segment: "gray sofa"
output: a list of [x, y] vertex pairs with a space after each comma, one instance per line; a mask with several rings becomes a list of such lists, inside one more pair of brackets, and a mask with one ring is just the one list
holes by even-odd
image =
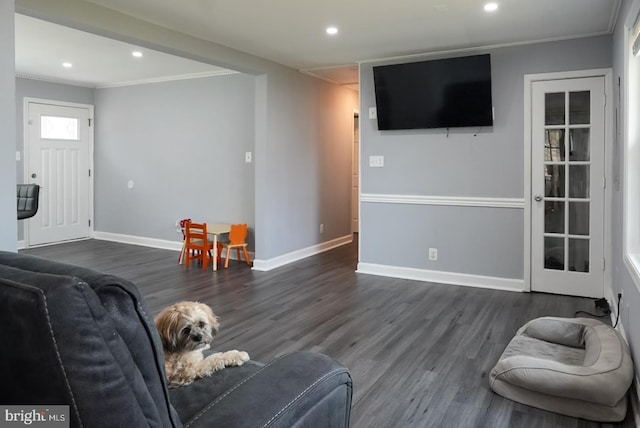
[[283, 356], [267, 364], [250, 361], [239, 367], [228, 368], [185, 387], [168, 389], [164, 380], [163, 353], [153, 319], [135, 286], [126, 280], [84, 268], [20, 254], [0, 252], [0, 376], [0, 405], [69, 405], [71, 427], [333, 427], [348, 427], [352, 392], [352, 378], [346, 368], [325, 355], [309, 352], [299, 352]]

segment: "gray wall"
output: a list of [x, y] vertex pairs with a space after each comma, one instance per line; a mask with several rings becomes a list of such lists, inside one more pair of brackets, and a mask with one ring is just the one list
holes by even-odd
[[[613, 270], [613, 286], [614, 298], [619, 291], [623, 291], [623, 300], [621, 309], [620, 320], [626, 333], [636, 364], [640, 361], [640, 312], [636, 309], [640, 308], [640, 292], [631, 278], [623, 260], [623, 206], [624, 184], [624, 133], [628, 125], [625, 121], [625, 113], [624, 108], [626, 97], [626, 89], [623, 84], [621, 89], [622, 99], [619, 99], [617, 89], [615, 103], [618, 110], [619, 125], [617, 136], [617, 146], [621, 148], [616, 152], [617, 156], [614, 160], [614, 184], [612, 221], [613, 237], [612, 248], [614, 265]], [[640, 0], [625, 0], [622, 4], [613, 40], [613, 78], [616, 83], [619, 77], [623, 83], [626, 75], [625, 64], [624, 38], [626, 31], [625, 24], [631, 27], [640, 8]]]
[[[353, 110], [357, 108], [357, 97], [353, 91], [320, 81], [273, 62], [124, 15], [115, 11], [79, 0], [67, 0], [62, 4], [44, 0], [18, 0], [16, 7], [20, 13], [145, 47], [237, 70], [257, 76], [255, 81], [254, 118], [255, 142], [255, 226], [256, 258], [264, 261], [329, 241], [333, 238], [350, 234], [350, 197], [346, 195], [350, 188], [352, 125]], [[155, 226], [152, 237], [167, 237], [170, 233], [164, 222]], [[100, 214], [115, 207], [99, 207], [100, 201], [96, 199], [96, 209]], [[318, 231], [320, 222], [325, 222], [325, 233], [321, 236]], [[96, 224], [106, 225], [107, 218], [96, 218]], [[120, 224], [117, 230], [127, 231], [127, 226]], [[115, 230], [115, 225], [108, 225], [108, 231]], [[97, 104], [95, 116], [100, 117]], [[96, 149], [100, 143], [96, 138]]]
[[[283, 69], [267, 73], [266, 86], [262, 88], [266, 96], [266, 111], [265, 138], [256, 139], [257, 161], [260, 167], [256, 184], [259, 206], [256, 211], [257, 230], [260, 234], [257, 241], [256, 258], [267, 260], [333, 239], [351, 235], [351, 162], [353, 127], [353, 112], [357, 107], [357, 96], [356, 92], [323, 82], [291, 70]], [[320, 235], [318, 226], [324, 223], [324, 234]]]
[[[95, 209], [95, 227], [97, 231], [176, 241], [182, 237], [176, 232], [175, 222], [183, 218], [191, 218], [196, 221], [247, 223], [252, 230], [254, 223], [254, 163], [245, 163], [245, 152], [254, 152], [254, 77], [242, 74], [211, 77], [96, 90]], [[130, 190], [127, 185], [130, 179], [135, 186]]]
[[[77, 103], [90, 105], [94, 105], [94, 88], [89, 88], [23, 78], [15, 78], [16, 92], [15, 102], [16, 114], [16, 150], [21, 152], [21, 160], [16, 162], [16, 179], [18, 183], [24, 183], [24, 125], [24, 98], [26, 97]], [[24, 226], [23, 222], [18, 222], [18, 240], [24, 240]]]
[[[494, 126], [490, 128], [438, 130], [378, 131], [376, 121], [368, 119], [368, 108], [375, 105], [372, 67], [379, 63], [361, 65], [361, 106], [363, 113], [361, 123], [361, 191], [366, 194], [380, 194], [487, 198], [523, 198], [524, 184], [524, 74], [611, 67], [611, 36], [603, 36], [565, 41], [519, 46], [471, 53], [490, 53], [492, 62], [492, 94], [495, 112]], [[361, 262], [401, 267], [518, 279], [523, 279], [524, 210], [516, 208], [464, 207], [376, 203], [361, 203]], [[384, 155], [385, 168], [369, 168], [368, 162], [369, 155]], [[428, 261], [429, 247], [438, 248], [438, 261]], [[436, 58], [436, 56], [412, 59], [419, 60]]]
[[0, 98], [0, 225], [0, 250], [16, 251], [17, 247], [16, 239], [17, 235], [16, 204], [16, 168], [15, 153], [16, 149], [15, 118], [15, 105], [14, 101], [15, 91], [15, 39], [14, 14], [15, 4], [14, 0], [5, 0], [0, 2], [0, 94], [3, 94]]

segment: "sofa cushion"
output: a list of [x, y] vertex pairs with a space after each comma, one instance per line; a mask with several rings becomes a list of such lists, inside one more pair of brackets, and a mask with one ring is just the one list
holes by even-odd
[[173, 406], [177, 411], [181, 420], [185, 422], [191, 420], [206, 407], [211, 404], [212, 397], [219, 397], [236, 385], [242, 382], [265, 365], [254, 361], [247, 361], [242, 366], [234, 367], [228, 367], [213, 374], [212, 376], [199, 379], [189, 385], [177, 388], [173, 388], [169, 389], [170, 398]]
[[[240, 428], [269, 427], [294, 427], [301, 426], [332, 428], [349, 426], [350, 409], [352, 396], [352, 379], [348, 370], [330, 357], [319, 353], [300, 351], [278, 357], [266, 365], [247, 363], [240, 367], [226, 368], [210, 377], [201, 379], [186, 387], [171, 390], [171, 398], [186, 428], [229, 427]], [[207, 390], [218, 390], [214, 400], [205, 400]], [[220, 378], [223, 389], [214, 386]]]

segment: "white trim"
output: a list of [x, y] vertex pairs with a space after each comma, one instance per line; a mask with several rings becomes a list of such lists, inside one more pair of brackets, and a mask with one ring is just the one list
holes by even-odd
[[52, 77], [25, 73], [16, 73], [15, 76], [16, 78], [20, 78], [47, 82], [72, 86], [84, 87], [89, 88], [95, 88], [95, 85], [92, 83], [83, 82]]
[[130, 235], [95, 231], [93, 235], [94, 239], [115, 242], [142, 246], [175, 251], [179, 252], [182, 248], [182, 241], [174, 241]]
[[158, 83], [181, 80], [195, 79], [218, 76], [240, 73], [233, 70], [222, 69], [222, 70], [211, 71], [171, 76], [167, 76], [119, 82], [104, 84], [98, 84], [95, 86], [97, 89], [118, 87], [148, 84], [153, 83]]
[[352, 234], [341, 237], [315, 245], [288, 253], [268, 260], [254, 260], [253, 265], [253, 269], [259, 271], [268, 271], [308, 257], [351, 243], [353, 239], [353, 235]]
[[[94, 221], [95, 217], [94, 212], [94, 180], [95, 176], [94, 153], [94, 132], [95, 126], [94, 105], [62, 101], [29, 97], [24, 97], [23, 100], [23, 162], [23, 183], [29, 183], [29, 173], [28, 169], [29, 163], [30, 144], [29, 131], [29, 103], [87, 109], [91, 125], [88, 131], [89, 144], [88, 163], [88, 167], [91, 172], [89, 179], [88, 200], [88, 213], [90, 224], [87, 238], [93, 237], [94, 233]], [[29, 248], [29, 228], [27, 223], [30, 219], [23, 220], [23, 239], [25, 244], [25, 248]]]
[[532, 229], [531, 219], [532, 201], [531, 203], [532, 192], [531, 188], [532, 184], [531, 180], [532, 166], [532, 151], [531, 147], [532, 143], [531, 107], [532, 97], [531, 93], [534, 76], [530, 75], [524, 75], [524, 82], [524, 163], [523, 167], [524, 175], [523, 179], [524, 183], [524, 199], [525, 203], [524, 220], [524, 247], [523, 251], [524, 257], [524, 267], [523, 271], [524, 287], [526, 291], [531, 291], [531, 227]]
[[531, 92], [533, 83], [540, 81], [598, 77], [605, 77], [605, 149], [604, 172], [607, 185], [604, 191], [604, 244], [603, 253], [606, 261], [603, 277], [603, 285], [605, 296], [608, 289], [612, 289], [612, 215], [613, 161], [613, 144], [614, 140], [613, 107], [614, 102], [612, 69], [608, 68], [524, 75], [524, 191], [524, 206], [525, 210], [524, 227], [524, 282], [526, 292], [531, 290], [531, 157], [532, 146], [531, 125]]
[[21, 241], [17, 241], [17, 248], [18, 250], [25, 249], [27, 248], [26, 243], [24, 240], [19, 240]]
[[624, 263], [631, 278], [638, 291], [640, 291], [640, 254], [636, 253], [632, 253], [628, 252], [625, 247], [624, 252]]
[[447, 196], [411, 195], [377, 194], [361, 193], [360, 202], [371, 203], [407, 204], [416, 205], [431, 205], [454, 206], [480, 207], [495, 208], [508, 208], [523, 209], [525, 205], [524, 199], [520, 198], [495, 198], [481, 197]]
[[472, 287], [507, 291], [520, 292], [525, 291], [523, 280], [507, 278], [465, 274], [459, 273], [428, 270], [393, 266], [368, 263], [358, 263], [357, 273], [369, 274], [381, 276], [445, 284]]
[[359, 85], [359, 81], [351, 82], [341, 82], [334, 80], [322, 75], [314, 73], [314, 71], [318, 71], [337, 68], [350, 67], [355, 65], [353, 64], [345, 64], [347, 65], [335, 66], [331, 66], [309, 69], [298, 69], [298, 71], [314, 78], [319, 79], [332, 84], [340, 86]]
[[[353, 109], [352, 117], [351, 138], [351, 191], [353, 188], [353, 177], [357, 171], [358, 191], [354, 201], [354, 197], [352, 190], [350, 200], [351, 202], [351, 233], [355, 232], [359, 234], [360, 230], [361, 200], [361, 172], [359, 164], [360, 158], [360, 135], [361, 121], [360, 114], [358, 109]], [[357, 138], [358, 150], [357, 154], [354, 149], [355, 143], [353, 130], [355, 126], [355, 120], [356, 114], [358, 117], [358, 133]], [[353, 207], [355, 203], [357, 211], [357, 230], [353, 230]], [[355, 161], [356, 156], [358, 160], [358, 166]]]
[[[362, 64], [410, 59], [415, 58], [425, 58], [437, 56], [443, 56], [453, 54], [481, 52], [489, 50], [493, 50], [503, 48], [515, 47], [536, 44], [562, 41], [593, 37], [612, 34], [613, 29], [610, 30], [571, 36], [549, 38], [525, 41], [480, 46], [474, 47], [454, 49], [434, 51], [388, 57], [363, 60], [357, 63]], [[615, 0], [619, 2], [621, 0]]]
[[[252, 252], [249, 253], [253, 260], [253, 269], [260, 271], [268, 271], [305, 258], [351, 243], [353, 239], [352, 234], [302, 249], [267, 260], [255, 260]], [[155, 248], [175, 251], [178, 252], [182, 249], [182, 241], [174, 241], [130, 235], [95, 231], [93, 235], [94, 239]], [[235, 259], [232, 253], [231, 259]]]
[[[94, 232], [94, 239], [126, 244], [143, 246], [152, 248], [168, 250], [180, 252], [182, 248], [182, 241], [175, 241], [144, 237], [106, 232]], [[230, 255], [230, 260], [237, 260], [236, 254], [232, 251]], [[254, 253], [250, 251], [249, 256], [253, 261]], [[225, 254], [224, 259], [226, 256], [226, 252]]]
[[613, 85], [613, 74], [612, 69], [608, 69], [604, 76], [605, 82], [605, 151], [604, 170], [605, 178], [604, 201], [604, 243], [603, 254], [605, 259], [605, 263], [603, 279], [604, 282], [603, 287], [605, 295], [608, 290], [613, 290], [613, 245], [612, 241], [613, 237], [613, 216], [614, 162], [620, 161], [614, 157], [614, 146], [616, 143], [616, 127], [614, 115], [615, 101], [615, 91]]
[[[611, 68], [601, 68], [599, 69], [593, 69], [572, 71], [560, 72], [546, 73], [528, 74], [524, 75], [525, 83], [525, 90], [527, 82], [529, 82], [529, 88], [531, 83], [538, 81], [560, 80], [567, 79], [598, 77], [606, 77], [607, 74], [612, 74]], [[611, 95], [608, 92], [607, 95]]]
[[60, 84], [98, 89], [137, 85], [166, 82], [171, 81], [193, 79], [233, 74], [240, 73], [234, 70], [221, 69], [223, 70], [210, 71], [171, 76], [166, 76], [127, 81], [107, 83], [100, 84], [70, 80], [46, 76], [24, 73], [16, 73], [14, 77], [42, 81]]
[[608, 28], [609, 33], [613, 33], [615, 30], [621, 8], [622, 2], [622, 0], [616, 0], [616, 5], [614, 5], [614, 9], [613, 9]]
[[637, 162], [638, 143], [640, 131], [640, 126], [636, 125], [635, 116], [640, 108], [640, 100], [636, 99], [640, 91], [635, 78], [639, 70], [638, 60], [632, 57], [631, 48], [638, 23], [640, 19], [640, 1], [636, 0], [631, 4], [623, 30], [624, 40], [623, 55], [624, 67], [621, 98], [623, 102], [622, 108], [624, 115], [622, 134], [622, 143], [621, 148], [623, 156], [622, 178], [623, 182], [623, 207], [622, 250], [624, 265], [636, 289], [640, 292], [640, 233], [636, 217], [632, 217], [639, 211], [637, 199], [634, 193], [638, 187], [638, 174], [634, 162]]
[[[362, 165], [362, 121], [362, 114], [363, 110], [362, 105], [362, 91], [359, 82], [358, 101], [359, 120], [358, 135], [358, 146], [359, 150], [358, 159], [359, 163], [358, 166], [359, 170], [358, 175], [358, 209], [358, 234], [356, 238], [357, 240], [357, 260], [361, 260], [362, 254], [361, 236], [362, 224], [362, 178], [363, 174]], [[358, 64], [358, 76], [362, 76], [362, 68], [361, 64]]]

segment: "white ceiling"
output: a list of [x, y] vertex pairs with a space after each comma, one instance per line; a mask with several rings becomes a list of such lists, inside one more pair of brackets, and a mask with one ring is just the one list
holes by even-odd
[[[495, 0], [500, 8], [491, 14], [483, 11], [484, 0], [396, 0], [392, 2], [377, 0], [325, 0], [318, 2], [299, 0], [194, 0], [186, 1], [164, 0], [88, 0], [93, 3], [178, 31], [277, 62], [342, 84], [357, 83], [357, 63], [386, 58], [481, 47], [498, 46], [606, 34], [612, 32], [621, 0]], [[100, 38], [96, 45], [95, 36], [18, 15], [16, 25], [16, 66], [18, 73], [60, 77], [60, 62], [67, 61], [74, 62], [72, 74], [63, 75], [90, 84], [100, 86], [182, 74], [216, 72], [221, 70], [211, 66], [147, 51], [143, 61], [131, 63], [130, 51], [133, 46]], [[328, 36], [324, 30], [331, 24], [339, 29], [338, 35]]]
[[[16, 14], [16, 71], [18, 76], [29, 77], [92, 87], [103, 87], [199, 76], [229, 73], [230, 71], [210, 65], [138, 47], [103, 37], [22, 15]], [[137, 50], [144, 55], [140, 58], [134, 58], [131, 53]], [[62, 62], [70, 62], [73, 66], [67, 69], [62, 66]]]

